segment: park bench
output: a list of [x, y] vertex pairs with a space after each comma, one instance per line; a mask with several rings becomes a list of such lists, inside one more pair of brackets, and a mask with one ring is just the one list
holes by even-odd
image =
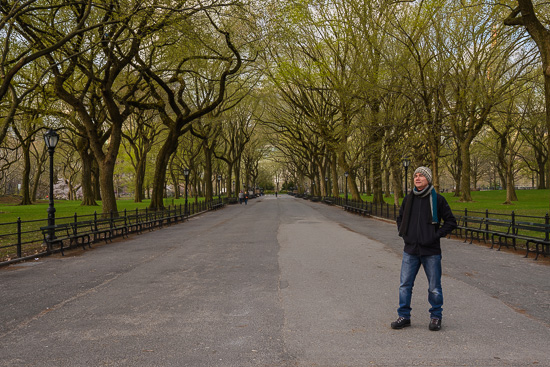
[[460, 216], [457, 220], [457, 229], [460, 233], [461, 236], [464, 230], [465, 242], [470, 238], [470, 243], [474, 241], [474, 236], [477, 241], [482, 241], [486, 242], [491, 237], [491, 248], [498, 244], [500, 250], [502, 246], [508, 247], [511, 245], [516, 249], [515, 244], [509, 244], [507, 240], [513, 236], [513, 222], [507, 219], [480, 217]]
[[162, 228], [164, 223], [164, 219], [163, 218], [158, 216], [156, 212], [152, 212], [148, 213], [145, 213], [140, 215], [139, 224], [140, 222], [141, 226], [140, 230], [145, 229], [149, 229], [149, 231], [153, 231], [156, 228]]
[[75, 222], [75, 225], [83, 230], [87, 227], [89, 235], [93, 236], [93, 242], [95, 243], [101, 240], [106, 241], [104, 242], [111, 241], [115, 237], [121, 236], [126, 237], [128, 236], [128, 229], [126, 217], [115, 217], [113, 218], [105, 218], [90, 220], [89, 221]]
[[119, 217], [115, 218], [107, 218], [97, 219], [72, 223], [72, 225], [78, 233], [93, 235], [93, 242], [95, 243], [102, 240], [106, 243], [114, 238], [119, 236], [128, 237], [129, 228], [135, 226], [136, 224], [128, 225], [127, 218], [123, 217]]
[[456, 216], [457, 222], [457, 227], [454, 231], [454, 235], [462, 237], [464, 231], [464, 243], [469, 239], [471, 244], [474, 240], [487, 242], [490, 237], [491, 241], [491, 249], [498, 245], [498, 251], [504, 246], [517, 250], [516, 243], [519, 240], [525, 242], [526, 258], [531, 252], [536, 254], [535, 259], [541, 256], [550, 256], [550, 225], [542, 223], [518, 221], [507, 219], [469, 216], [460, 216]]
[[485, 242], [491, 233], [488, 228], [487, 218], [481, 217], [476, 217], [468, 216], [463, 218], [463, 221], [461, 227], [464, 231], [464, 235], [465, 239], [464, 242], [468, 242], [468, 237], [470, 237], [470, 243], [472, 243], [474, 239], [474, 234], [476, 240], [479, 241], [483, 240]]
[[515, 243], [509, 244], [507, 240], [513, 236], [513, 221], [508, 219], [496, 218], [486, 218], [487, 225], [489, 229], [491, 236], [491, 249], [498, 244], [498, 250], [500, 250], [503, 245], [507, 247], [512, 246], [516, 250]]
[[357, 208], [357, 212], [362, 215], [365, 216], [371, 215], [370, 214], [367, 208]]
[[323, 200], [325, 204], [329, 205], [333, 205], [334, 203], [334, 202], [331, 198], [325, 197], [327, 198], [323, 198], [325, 199]]
[[216, 210], [221, 208], [225, 205], [224, 204], [223, 202], [215, 202], [217, 203], [212, 202], [210, 208], [210, 210]]
[[120, 236], [124, 237], [128, 237], [128, 233], [127, 218], [123, 216], [119, 216], [121, 217], [116, 217], [103, 219], [105, 220], [103, 221], [108, 222], [111, 233], [111, 238], [117, 237]]
[[466, 229], [465, 220], [466, 217], [462, 215], [455, 215], [455, 218], [457, 222], [457, 225], [455, 229], [449, 234], [449, 239], [453, 235], [454, 235], [458, 238], [459, 236], [460, 238], [463, 236], [462, 231]]
[[343, 206], [346, 211], [349, 211], [358, 214], [364, 215], [368, 215], [369, 213], [367, 209], [361, 207], [361, 204], [351, 202], [353, 203], [348, 203], [348, 204]]
[[92, 238], [91, 242], [95, 243], [101, 240], [104, 240], [106, 244], [108, 240], [111, 240], [112, 235], [110, 229], [104, 224], [106, 220], [99, 219], [101, 220], [91, 220], [72, 223], [74, 228], [81, 233], [86, 233]]
[[[45, 242], [49, 251], [56, 245], [59, 245], [61, 253], [64, 257], [64, 242], [69, 242], [67, 247], [71, 247], [74, 244], [80, 244], [84, 250], [86, 244], [90, 245], [91, 238], [89, 233], [85, 232], [78, 232], [75, 228], [73, 223], [65, 223], [63, 224], [49, 225], [40, 228]], [[50, 238], [52, 232], [55, 238]]]
[[130, 214], [128, 215], [127, 216], [127, 223], [128, 233], [136, 233], [141, 234], [143, 226], [140, 220], [142, 215], [138, 214]]
[[[511, 238], [513, 241], [515, 247], [515, 240], [521, 240], [525, 241], [526, 253], [525, 257], [528, 257], [529, 253], [532, 252], [536, 254], [535, 259], [536, 261], [539, 255], [550, 256], [550, 242], [549, 237], [550, 229], [550, 225], [543, 223], [525, 222], [519, 221], [521, 222], [515, 222]], [[536, 235], [544, 234], [544, 238]]]
[[167, 225], [171, 225], [173, 223], [177, 224], [179, 220], [184, 220], [184, 215], [183, 213], [179, 214], [176, 209], [175, 211], [174, 209], [173, 213], [168, 213], [172, 215], [164, 216], [164, 219]]

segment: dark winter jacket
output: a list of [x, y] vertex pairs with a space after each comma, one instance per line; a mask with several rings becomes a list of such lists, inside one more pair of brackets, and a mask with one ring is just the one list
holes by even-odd
[[437, 215], [439, 220], [439, 224], [432, 224], [432, 213], [430, 204], [431, 196], [421, 197], [411, 193], [404, 198], [397, 220], [398, 231], [400, 229], [404, 218], [404, 209], [408, 200], [413, 200], [410, 210], [410, 216], [408, 226], [406, 233], [401, 234], [405, 243], [404, 251], [412, 255], [418, 255], [425, 256], [441, 254], [440, 238], [444, 237], [450, 233], [457, 225], [456, 220], [445, 198], [437, 193]]

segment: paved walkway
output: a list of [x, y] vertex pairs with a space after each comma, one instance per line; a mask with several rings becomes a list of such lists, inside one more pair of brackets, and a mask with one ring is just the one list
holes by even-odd
[[443, 330], [430, 333], [426, 281], [421, 273], [414, 290], [412, 327], [397, 331], [388, 326], [396, 317], [397, 293], [402, 245], [393, 223], [363, 218], [325, 205], [281, 195], [263, 197], [194, 218], [188, 222], [94, 248], [0, 269], [0, 366], [233, 366], [237, 367], [258, 366], [550, 366], [550, 266], [512, 254], [463, 243], [459, 240], [443, 240], [443, 288], [445, 297]]

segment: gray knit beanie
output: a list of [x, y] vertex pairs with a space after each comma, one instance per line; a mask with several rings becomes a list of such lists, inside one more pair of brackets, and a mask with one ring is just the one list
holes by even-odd
[[432, 171], [427, 167], [422, 166], [420, 167], [419, 167], [415, 170], [414, 175], [415, 175], [418, 173], [422, 174], [427, 180], [429, 184], [432, 184], [432, 180], [433, 176], [432, 175]]

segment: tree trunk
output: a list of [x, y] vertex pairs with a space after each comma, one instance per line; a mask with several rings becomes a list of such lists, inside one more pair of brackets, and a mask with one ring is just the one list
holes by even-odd
[[152, 189], [151, 202], [149, 208], [152, 210], [158, 210], [164, 208], [163, 200], [166, 178], [166, 171], [172, 154], [177, 150], [178, 144], [178, 139], [179, 135], [173, 130], [170, 131], [165, 141], [158, 154], [156, 161], [153, 182]]
[[393, 194], [394, 200], [394, 205], [399, 206], [399, 198], [403, 197], [403, 179], [401, 173], [401, 165], [399, 164], [393, 164], [395, 165], [391, 165], [391, 170], [393, 178], [392, 183], [394, 184], [392, 184], [394, 195]]
[[439, 163], [439, 145], [430, 145], [430, 152], [432, 164], [431, 170], [432, 170], [433, 177], [433, 181], [432, 183], [437, 192], [440, 192]]
[[146, 154], [143, 158], [142, 156], [137, 163], [135, 175], [134, 186], [134, 202], [139, 203], [143, 201], [145, 197], [144, 188], [144, 183], [146, 168]]
[[372, 172], [371, 165], [372, 163], [370, 159], [367, 159], [366, 163], [365, 164], [365, 183], [366, 189], [365, 191], [367, 196], [369, 196], [373, 195], [372, 183], [371, 176], [371, 170]]
[[332, 160], [331, 161], [331, 167], [332, 183], [331, 181], [332, 187], [332, 196], [335, 197], [339, 197], [339, 184], [338, 186], [339, 181], [338, 178], [337, 161], [335, 153], [334, 156]]
[[172, 155], [169, 165], [170, 172], [170, 176], [172, 180], [174, 192], [174, 199], [179, 199], [180, 195], [179, 181], [178, 177], [177, 170], [174, 169], [174, 155]]
[[232, 167], [234, 168], [235, 182], [235, 189], [236, 197], [238, 197], [238, 192], [242, 191], [241, 190], [240, 168], [241, 167], [240, 160], [240, 156], [236, 164]]
[[212, 149], [208, 147], [207, 141], [204, 141], [203, 146], [204, 155], [205, 163], [204, 180], [205, 188], [205, 201], [211, 201], [214, 195], [213, 191], [212, 176], [213, 172], [212, 171]]
[[100, 186], [102, 194], [102, 211], [104, 217], [108, 216], [112, 211], [118, 217], [117, 205], [114, 186], [114, 171], [116, 159], [111, 159], [113, 160], [108, 160], [102, 164], [100, 164], [100, 173], [99, 178]]
[[68, 200], [75, 200], [76, 195], [75, 190], [73, 183], [71, 179], [67, 179], [66, 182], [68, 186]]
[[[524, 26], [537, 45], [542, 61], [542, 69], [544, 78], [545, 92], [546, 122], [546, 130], [550, 132], [550, 33], [546, 27], [538, 19], [531, 0], [517, 0], [518, 7], [514, 9], [509, 17], [504, 20], [504, 24], [514, 26], [520, 25]], [[550, 152], [550, 139], [547, 139], [547, 151]], [[545, 170], [550, 178], [550, 164]], [[517, 17], [521, 12], [521, 18]]]
[[470, 149], [469, 151], [470, 144], [470, 140], [466, 139], [460, 143], [460, 148], [462, 160], [461, 178], [460, 201], [464, 202], [468, 202], [472, 201], [471, 193], [470, 188]]
[[45, 163], [48, 159], [49, 155], [47, 151], [48, 150], [44, 150], [42, 155], [38, 157], [37, 158], [38, 162], [37, 163], [36, 171], [33, 182], [31, 198], [32, 202], [36, 202], [37, 198], [38, 186], [39, 188], [40, 183], [40, 179], [42, 175], [44, 172], [44, 165]]
[[538, 183], [537, 188], [540, 189], [545, 189], [547, 188], [546, 183], [546, 173], [545, 162], [541, 159], [537, 159], [538, 171], [537, 170], [538, 179]]
[[[512, 204], [513, 201], [518, 201], [514, 185], [513, 169], [512, 160], [511, 158], [506, 168], [506, 200], [504, 204]], [[514, 157], [509, 157], [512, 158]]]
[[356, 181], [356, 177], [355, 174], [350, 173], [348, 176], [348, 188], [351, 194], [351, 200], [356, 201], [362, 201], [357, 185]]
[[22, 175], [22, 182], [21, 191], [22, 199], [20, 205], [31, 205], [32, 203], [30, 197], [30, 174], [31, 168], [30, 155], [30, 151], [28, 145], [24, 144], [22, 145], [23, 151], [23, 157], [24, 165]]
[[346, 185], [347, 187], [347, 191], [344, 196], [345, 198], [348, 194], [350, 191], [352, 195], [351, 200], [357, 201], [361, 200], [357, 187], [355, 176], [354, 172], [350, 172], [350, 168], [345, 158], [345, 153], [342, 153], [339, 157], [339, 161], [340, 165], [348, 174], [347, 181], [347, 185], [344, 181], [344, 191], [346, 191]]
[[225, 182], [226, 186], [227, 197], [230, 198], [230, 197], [234, 197], [234, 193], [232, 181], [233, 181], [232, 178], [233, 164], [231, 163], [227, 163], [227, 177]]
[[98, 206], [97, 202], [95, 201], [95, 197], [93, 183], [93, 173], [94, 159], [93, 155], [88, 153], [88, 144], [79, 146], [78, 152], [81, 159], [82, 165], [82, 169], [81, 176], [83, 197], [82, 199], [81, 206]]
[[99, 201], [101, 201], [101, 190], [99, 180], [99, 169], [97, 161], [94, 159], [92, 162], [92, 170], [91, 168], [92, 175], [91, 180], [92, 184], [93, 194], [94, 200]]
[[42, 163], [38, 163], [40, 164], [37, 166], [31, 190], [31, 200], [32, 202], [36, 202], [37, 196], [38, 187], [40, 183], [40, 179], [43, 172], [42, 169]]
[[373, 171], [372, 177], [373, 191], [373, 199], [372, 201], [374, 205], [378, 205], [384, 202], [382, 187], [382, 182], [381, 161], [378, 149], [371, 156], [372, 167]]
[[390, 191], [390, 171], [389, 169], [385, 169], [384, 172], [384, 179], [385, 177], [384, 184], [384, 197], [389, 197], [391, 196]]

